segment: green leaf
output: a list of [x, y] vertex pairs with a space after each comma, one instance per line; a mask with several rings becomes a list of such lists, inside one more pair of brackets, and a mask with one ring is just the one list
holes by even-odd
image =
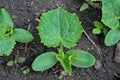
[[0, 23], [0, 38], [5, 38], [3, 37], [10, 36], [12, 34], [13, 30], [12, 28], [9, 28], [4, 25], [5, 24]]
[[0, 25], [0, 38], [4, 37], [3, 36], [6, 32], [6, 28], [1, 22]]
[[14, 37], [7, 36], [5, 37], [0, 39], [0, 56], [6, 55], [9, 56], [12, 51], [12, 50], [14, 47], [16, 43], [14, 39], [12, 38]]
[[32, 65], [32, 69], [35, 71], [43, 71], [47, 70], [52, 67], [57, 63], [56, 56], [55, 58], [56, 54], [57, 53], [51, 52], [45, 52], [47, 53], [43, 53], [43, 54], [38, 56], [33, 62]]
[[27, 68], [21, 72], [26, 75], [27, 74], [31, 71], [29, 70], [31, 69]]
[[14, 24], [11, 17], [7, 11], [3, 8], [4, 9], [0, 9], [0, 23], [2, 23], [8, 28], [13, 28]]
[[14, 65], [14, 64], [13, 60], [9, 60], [11, 61], [7, 62], [7, 66], [11, 66], [10, 67]]
[[70, 74], [70, 76], [72, 72], [71, 63], [71, 59], [72, 55], [70, 54], [65, 54], [65, 58], [60, 57], [62, 56], [57, 55], [56, 57], [57, 59], [60, 63], [66, 72]]
[[120, 39], [120, 30], [118, 29], [114, 30], [110, 30], [107, 34], [105, 38], [105, 41], [104, 42], [106, 46], [111, 46], [117, 43]]
[[94, 28], [92, 31], [93, 34], [100, 34], [101, 32], [102, 31], [98, 28]]
[[72, 65], [77, 67], [86, 68], [94, 65], [95, 63], [95, 59], [93, 55], [92, 55], [88, 52], [80, 50], [71, 50], [66, 53], [72, 54], [72, 60], [71, 58], [72, 62]]
[[103, 30], [103, 34], [106, 36], [108, 32], [108, 30], [104, 28]]
[[120, 0], [102, 0], [102, 22], [107, 26], [113, 29], [115, 29], [119, 27], [120, 13]]
[[25, 58], [23, 57], [19, 57], [18, 59], [18, 63], [23, 63], [25, 60]]
[[87, 7], [89, 7], [87, 3], [83, 3], [83, 4], [80, 8], [80, 10], [81, 12], [87, 9], [89, 8]]
[[17, 28], [19, 29], [14, 29], [12, 36], [13, 36], [15, 40], [19, 42], [26, 43], [31, 42], [33, 40], [33, 36], [32, 35], [29, 31], [22, 29], [21, 29]]
[[37, 28], [39, 32], [39, 34], [41, 38], [41, 42], [45, 44], [44, 45], [48, 46], [49, 47], [55, 47], [59, 45], [61, 42], [65, 47], [70, 48], [76, 45], [76, 43], [81, 36], [83, 31], [81, 27], [81, 21], [80, 23], [79, 19], [75, 13], [71, 14], [73, 13], [70, 13], [63, 9], [59, 7], [60, 8], [58, 8], [54, 10], [48, 11], [47, 13], [43, 13], [38, 27]]
[[103, 29], [104, 28], [102, 23], [98, 21], [94, 21], [94, 25], [96, 28]]

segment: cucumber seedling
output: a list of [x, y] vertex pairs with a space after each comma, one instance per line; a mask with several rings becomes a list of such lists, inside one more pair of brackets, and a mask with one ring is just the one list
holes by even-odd
[[12, 50], [14, 47], [16, 43], [16, 41], [24, 43], [31, 42], [33, 40], [33, 36], [32, 35], [29, 31], [22, 29], [19, 28], [13, 29], [14, 24], [11, 17], [7, 11], [3, 8], [4, 9], [0, 9], [0, 56], [4, 56], [3, 55], [9, 56], [12, 51]]
[[108, 33], [107, 27], [102, 24], [102, 23], [98, 21], [94, 21], [94, 25], [95, 27], [92, 31], [93, 34], [100, 34], [103, 33], [106, 37], [107, 31]]
[[25, 58], [20, 56], [19, 58], [17, 54], [16, 57], [14, 60], [10, 60], [7, 62], [7, 66], [13, 66], [15, 64], [17, 67], [21, 62], [22, 64], [25, 60]]
[[39, 32], [39, 35], [41, 39], [41, 43], [48, 47], [55, 47], [59, 46], [58, 51], [57, 53], [53, 52], [46, 52], [40, 55], [33, 61], [32, 65], [32, 69], [35, 71], [43, 71], [47, 70], [55, 65], [57, 62], [58, 61], [64, 69], [65, 71], [71, 75], [72, 71], [71, 65], [72, 67], [72, 65], [77, 67], [86, 68], [94, 65], [95, 61], [95, 58], [89, 52], [80, 50], [70, 50], [66, 52], [64, 52], [64, 47], [68, 48], [75, 47], [73, 46], [77, 45], [77, 41], [81, 38], [83, 31], [83, 29], [81, 27], [81, 21], [80, 23], [79, 19], [75, 13], [69, 13], [69, 12], [65, 10], [60, 7], [57, 7], [59, 8], [47, 12], [42, 14], [42, 15], [41, 19], [37, 28]]
[[101, 21], [108, 27], [110, 28], [110, 30], [105, 37], [104, 43], [106, 44], [104, 45], [110, 46], [115, 45], [119, 40], [120, 42], [120, 0], [102, 0], [102, 17]]

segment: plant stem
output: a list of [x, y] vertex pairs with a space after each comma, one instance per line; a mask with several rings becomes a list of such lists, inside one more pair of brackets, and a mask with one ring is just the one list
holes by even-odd
[[59, 57], [60, 55], [63, 60], [65, 55], [64, 56], [63, 46], [61, 42], [60, 44], [59, 55]]

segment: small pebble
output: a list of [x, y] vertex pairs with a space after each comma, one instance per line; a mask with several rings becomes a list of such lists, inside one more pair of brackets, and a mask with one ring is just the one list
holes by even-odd
[[97, 71], [98, 70], [102, 67], [101, 61], [100, 63], [100, 60], [96, 60], [94, 67]]
[[120, 41], [118, 44], [117, 42], [116, 50], [115, 51], [114, 60], [116, 63], [120, 63]]
[[12, 15], [13, 20], [14, 19], [17, 19], [17, 16], [16, 15]]
[[65, 77], [66, 76], [69, 74], [65, 71], [62, 71], [62, 73]]

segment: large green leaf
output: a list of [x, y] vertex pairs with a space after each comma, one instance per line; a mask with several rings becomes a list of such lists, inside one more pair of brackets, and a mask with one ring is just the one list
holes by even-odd
[[52, 52], [45, 52], [47, 53], [43, 53], [43, 54], [38, 56], [33, 62], [32, 65], [32, 69], [35, 71], [43, 71], [47, 70], [52, 67], [57, 63], [56, 57], [56, 53]]
[[105, 45], [110, 46], [111, 46], [117, 43], [120, 39], [120, 30], [118, 29], [114, 30], [110, 30], [107, 34], [105, 38], [105, 42], [104, 40]]
[[120, 11], [120, 0], [102, 0], [102, 22], [107, 26], [113, 29], [115, 29], [119, 27]]
[[6, 27], [11, 28], [13, 28], [13, 24], [14, 25], [11, 17], [7, 11], [3, 8], [4, 9], [0, 9], [0, 23], [3, 23]]
[[79, 40], [81, 36], [83, 31], [81, 27], [81, 21], [80, 23], [79, 19], [75, 13], [72, 14], [63, 9], [59, 7], [60, 8], [58, 8], [54, 10], [48, 11], [47, 13], [43, 13], [38, 27], [37, 28], [39, 32], [39, 34], [41, 38], [41, 42], [45, 44], [44, 45], [48, 46], [49, 47], [55, 47], [59, 45], [61, 42], [65, 47], [69, 48], [75, 46], [77, 41], [78, 41], [78, 38]]
[[78, 67], [86, 68], [94, 65], [95, 61], [95, 59], [93, 55], [92, 55], [88, 52], [80, 50], [71, 50], [66, 53], [72, 54], [72, 60], [71, 58], [72, 62], [72, 65]]
[[13, 36], [16, 41], [24, 43], [31, 42], [33, 40], [33, 36], [32, 35], [29, 31], [22, 29], [14, 29], [12, 36]]
[[57, 59], [60, 63], [66, 72], [68, 72], [71, 76], [72, 70], [71, 65], [71, 61], [72, 55], [70, 54], [65, 54], [65, 57], [63, 58], [58, 54], [56, 57]]
[[5, 37], [0, 39], [0, 56], [6, 55], [9, 56], [12, 51], [12, 48], [13, 50], [15, 43], [15, 39], [14, 41], [13, 37], [7, 36]]

